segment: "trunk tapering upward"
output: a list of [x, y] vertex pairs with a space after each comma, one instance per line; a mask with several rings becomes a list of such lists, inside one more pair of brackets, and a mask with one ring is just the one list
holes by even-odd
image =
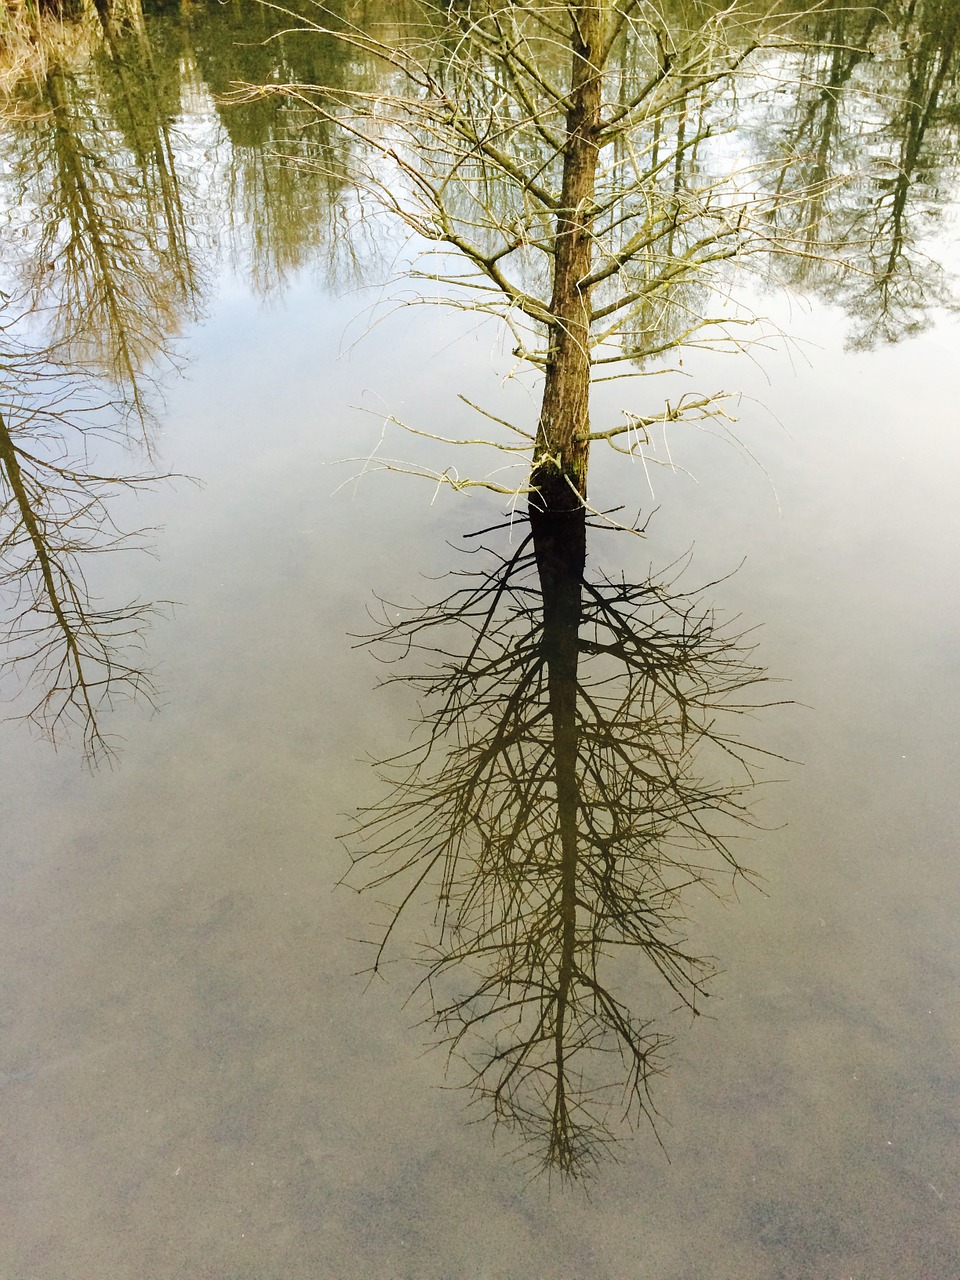
[[589, 423], [589, 398], [591, 374], [589, 289], [581, 286], [591, 272], [593, 219], [601, 104], [601, 62], [605, 27], [605, 0], [570, 5], [572, 36], [570, 97], [563, 154], [562, 207], [557, 217], [549, 349], [532, 481], [539, 491], [538, 505], [549, 511], [577, 506], [586, 493]]

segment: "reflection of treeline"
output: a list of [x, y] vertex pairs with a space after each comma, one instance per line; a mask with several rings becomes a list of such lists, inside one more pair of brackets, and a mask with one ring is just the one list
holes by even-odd
[[[327, 236], [337, 200], [323, 128], [286, 103], [253, 108], [223, 106], [219, 100], [243, 81], [337, 75], [324, 43], [285, 36], [268, 40], [280, 20], [258, 3], [228, 8], [218, 5], [144, 15], [129, 6], [34, 15], [29, 26], [37, 57], [10, 67], [6, 81], [4, 147], [7, 216], [19, 234], [9, 237], [5, 284], [19, 294], [27, 290], [55, 321], [51, 339], [72, 343], [75, 352], [134, 392], [139, 412], [143, 410], [138, 380], [202, 304], [210, 258], [225, 253], [246, 264], [265, 288], [308, 260]], [[183, 104], [189, 100], [201, 130], [186, 133], [180, 126]], [[290, 153], [310, 166], [296, 174], [279, 159]], [[206, 119], [196, 111], [198, 94], [206, 101]]]
[[[330, 126], [362, 90], [388, 93], [390, 75], [358, 44], [297, 27], [297, 19], [247, 1], [140, 8], [140, 0], [26, 0], [0, 5], [0, 110], [4, 118], [0, 172], [5, 244], [0, 290], [33, 304], [36, 351], [57, 349], [59, 363], [110, 383], [109, 397], [144, 432], [150, 418], [150, 380], [179, 330], [202, 310], [211, 260], [242, 261], [265, 291], [355, 229], [365, 190], [348, 186], [350, 134]], [[950, 282], [929, 249], [929, 232], [955, 188], [960, 118], [956, 73], [959, 0], [921, 0], [896, 8], [883, 1], [867, 7], [816, 6], [729, 91], [690, 87], [671, 61], [711, 8], [670, 2], [644, 39], [626, 22], [609, 60], [610, 75], [621, 82], [610, 103], [630, 102], [645, 77], [674, 76], [668, 109], [643, 115], [598, 181], [593, 233], [603, 237], [591, 271], [594, 330], [629, 304], [615, 357], [644, 360], [681, 345], [711, 323], [705, 298], [714, 260], [743, 266], [744, 229], [727, 216], [716, 174], [730, 148], [716, 136], [731, 126], [770, 217], [754, 219], [754, 240], [787, 249], [774, 260], [782, 278], [835, 299], [857, 317], [855, 340], [865, 344], [919, 330], [934, 304], [953, 304]], [[543, 286], [544, 261], [561, 240], [515, 184], [495, 185], [496, 166], [457, 163], [463, 190], [494, 214], [476, 233], [490, 234], [496, 260], [529, 262], [531, 288]], [[323, 10], [325, 23], [375, 32], [387, 49], [414, 38], [403, 26], [408, 4], [338, 0]], [[561, 171], [552, 116], [539, 116], [517, 131], [520, 174], [539, 173], [548, 209]], [[508, 94], [510, 67], [493, 56], [498, 45], [476, 40], [462, 105], [482, 115], [482, 95], [500, 93], [520, 112], [524, 98]], [[417, 32], [439, 75], [467, 16], [490, 6], [428, 4], [430, 24]], [[751, 44], [751, 9], [736, 9], [730, 53]], [[287, 87], [237, 105], [228, 102], [241, 84]], [[645, 418], [597, 435], [614, 438], [641, 441]], [[545, 75], [556, 57], [549, 39], [542, 50]], [[777, 92], [770, 94], [762, 66], [774, 67]], [[450, 214], [468, 225], [472, 214], [450, 203]], [[543, 367], [551, 351], [523, 353]], [[315, 7], [301, 0], [307, 27]]]
[[184, 198], [172, 136], [172, 122], [179, 108], [179, 97], [159, 73], [143, 26], [125, 6], [125, 22], [97, 10], [92, 19], [98, 38], [73, 47], [52, 40], [40, 73], [23, 86], [4, 136], [12, 201], [19, 212], [19, 253], [5, 263], [15, 292], [29, 296], [48, 322], [48, 340], [69, 348], [73, 355], [120, 386], [143, 424], [148, 413], [142, 378], [166, 349], [185, 316], [195, 311], [197, 296], [195, 268], [191, 258]]
[[[737, 150], [758, 160], [758, 188], [771, 196], [768, 220], [771, 252], [760, 268], [778, 283], [815, 291], [844, 308], [854, 320], [852, 344], [865, 347], [915, 334], [927, 325], [935, 309], [958, 305], [952, 275], [940, 257], [941, 216], [956, 198], [960, 159], [960, 78], [958, 74], [959, 0], [915, 0], [911, 4], [849, 6], [833, 0], [797, 15], [782, 49], [759, 58], [734, 95], [711, 102], [694, 91], [682, 111], [649, 122], [651, 172], [656, 168], [660, 149], [671, 158], [670, 171], [660, 175], [659, 189], [666, 206], [672, 191], [707, 192], [729, 162], [729, 147], [715, 148], [710, 139], [730, 129], [738, 140]], [[653, 289], [635, 337], [638, 356], [674, 344], [691, 319], [703, 315], [703, 281], [694, 278], [679, 288]], [[661, 259], [683, 256], [694, 236], [672, 224], [655, 248]], [[702, 7], [668, 6], [680, 30], [702, 18]], [[643, 66], [643, 50], [631, 51], [626, 40], [621, 67], [628, 80]], [[744, 42], [751, 37], [750, 7], [740, 13]], [[758, 5], [757, 23], [769, 13]]]
[[[782, 191], [812, 179], [844, 179], [843, 186], [824, 187], [823, 199], [801, 211], [782, 205], [781, 222], [802, 218], [793, 228], [810, 250], [807, 258], [787, 269], [789, 277], [839, 303], [856, 318], [853, 342], [864, 347], [922, 330], [935, 306], [956, 306], [951, 280], [936, 255], [937, 218], [955, 196], [960, 150], [960, 86], [957, 78], [960, 7], [956, 0], [919, 0], [902, 7], [882, 2], [859, 10], [831, 2], [808, 19], [803, 33], [811, 38], [805, 51], [796, 57], [797, 89], [759, 123], [760, 143], [776, 159]], [[822, 265], [817, 256], [823, 244], [842, 244], [844, 265]]]
[[709, 608], [660, 579], [630, 580], [584, 573], [586, 525], [582, 508], [560, 515], [531, 511], [532, 526], [512, 525], [513, 546], [503, 550], [504, 531], [487, 531], [475, 553], [482, 567], [460, 573], [457, 588], [436, 606], [400, 613], [390, 604], [386, 629], [371, 641], [420, 693], [424, 715], [419, 743], [380, 767], [391, 788], [383, 802], [362, 813], [347, 842], [355, 862], [353, 882], [370, 890], [394, 885], [396, 909], [376, 950], [376, 968], [400, 942], [399, 916], [425, 901], [435, 903], [436, 936], [423, 955], [434, 1026], [470, 1067], [472, 1086], [496, 1119], [532, 1142], [545, 1166], [580, 1174], [616, 1132], [618, 1118], [651, 1117], [650, 1079], [663, 1069], [664, 1024], [676, 1003], [698, 1013], [711, 967], [685, 939], [684, 893], [695, 884], [717, 891], [743, 873], [727, 842], [734, 827], [751, 820], [744, 803], [760, 753], [745, 746], [736, 733], [738, 715], [755, 704], [762, 677], [739, 638], [718, 626]]
[[262, 5], [235, 4], [195, 10], [183, 34], [190, 40], [197, 73], [219, 107], [219, 119], [225, 141], [219, 178], [220, 195], [235, 258], [249, 262], [255, 284], [264, 291], [281, 284], [287, 274], [309, 263], [322, 245], [329, 243], [340, 212], [340, 184], [333, 176], [340, 167], [330, 150], [338, 145], [315, 115], [290, 98], [227, 106], [239, 85], [265, 82], [292, 84], [323, 82], [338, 84], [347, 76], [357, 77], [359, 68], [347, 66], [338, 45], [292, 29], [297, 22]]
[[[313, 42], [301, 44], [306, 61], [294, 67], [289, 38], [262, 45], [272, 29], [255, 3], [230, 10], [235, 22], [222, 22], [222, 6], [144, 16], [138, 0], [39, 7], [27, 1], [0, 9], [0, 109], [4, 118], [2, 179], [5, 234], [0, 401], [0, 669], [7, 698], [26, 698], [24, 716], [56, 742], [74, 725], [93, 760], [108, 750], [101, 714], [123, 694], [151, 694], [139, 647], [150, 604], [100, 602], [90, 588], [97, 555], [130, 544], [114, 525], [111, 507], [118, 491], [149, 482], [147, 476], [98, 470], [93, 437], [132, 427], [149, 450], [152, 384], [179, 331], [202, 307], [209, 257], [224, 250], [245, 254], [266, 286], [306, 259], [325, 233], [336, 193], [327, 178], [322, 129], [300, 129], [293, 110], [272, 109], [245, 120], [242, 107], [221, 111], [212, 98], [246, 77], [317, 74], [324, 57]], [[297, 175], [266, 153], [287, 143], [316, 162], [316, 177]], [[208, 115], [198, 131], [181, 129], [182, 104], [189, 95], [195, 122], [198, 95], [206, 95]]]
[[[225, 245], [265, 289], [310, 260], [336, 230], [349, 226], [351, 195], [340, 188], [343, 142], [297, 98], [273, 95], [239, 106], [224, 105], [239, 84], [365, 86], [379, 73], [337, 41], [294, 29], [298, 22], [259, 4], [152, 5], [141, 15], [137, 0], [65, 0], [61, 5], [25, 1], [3, 8], [8, 31], [29, 29], [46, 54], [16, 86], [6, 73], [7, 137], [12, 204], [27, 198], [33, 226], [25, 244], [45, 296], [62, 285], [64, 331], [92, 303], [90, 330], [102, 334], [104, 360], [126, 376], [198, 307], [204, 258]], [[857, 314], [862, 342], [913, 330], [946, 286], [920, 242], [953, 183], [956, 149], [956, 0], [920, 0], [909, 7], [827, 5], [798, 23], [797, 36], [808, 42], [780, 86], [738, 130], [769, 160], [781, 190], [820, 191], [820, 198], [778, 206], [779, 230], [808, 253], [780, 267], [793, 280], [827, 291]], [[711, 152], [702, 142], [719, 124], [694, 92], [682, 110], [651, 120], [647, 162], [655, 171], [662, 155], [672, 158], [660, 178], [665, 232], [649, 246], [651, 264], [685, 252], [688, 238], [670, 217], [670, 191], [697, 191], [710, 181]], [[699, 313], [696, 280], [665, 290], [651, 286], [633, 338], [640, 356], [682, 332]], [[399, 20], [397, 5], [338, 3], [332, 16], [381, 33]], [[651, 50], [626, 30], [617, 66], [628, 85], [648, 73]], [[178, 127], [182, 103], [200, 92], [209, 107], [210, 134], [187, 138]], [[663, 11], [678, 34], [703, 19], [702, 8], [672, 4]], [[845, 246], [845, 269], [836, 266], [837, 245]], [[282, 155], [300, 162], [295, 170], [277, 161]]]

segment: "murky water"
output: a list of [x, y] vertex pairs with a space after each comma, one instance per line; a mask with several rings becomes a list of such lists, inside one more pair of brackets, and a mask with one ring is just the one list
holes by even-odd
[[[742, 392], [735, 428], [685, 429], [670, 438], [673, 469], [597, 454], [590, 469], [593, 502], [651, 519], [645, 539], [591, 532], [587, 570], [641, 583], [693, 550], [681, 583], [751, 636], [755, 659], [782, 681], [754, 700], [782, 700], [738, 728], [745, 739], [799, 763], [770, 760], [733, 853], [763, 879], [686, 895], [682, 937], [717, 969], [700, 1017], [668, 1012], [645, 955], [626, 948], [613, 971], [617, 993], [673, 1036], [651, 1089], [661, 1147], [645, 1120], [599, 1163], [588, 1190], [532, 1175], [521, 1139], [469, 1104], [464, 1068], [437, 1049], [413, 957], [436, 935], [428, 902], [413, 908], [379, 977], [365, 974], [387, 894], [336, 887], [350, 866], [338, 837], [384, 793], [368, 763], [405, 749], [417, 708], [409, 687], [373, 688], [385, 670], [350, 638], [373, 629], [378, 597], [402, 608], [445, 595], [463, 535], [501, 522], [501, 500], [380, 471], [364, 459], [391, 455], [442, 472], [450, 449], [383, 430], [385, 413], [448, 436], [476, 434], [476, 420], [457, 397], [535, 414], [530, 386], [499, 383], [511, 364], [494, 324], [381, 304], [384, 270], [355, 271], [329, 238], [353, 220], [353, 205], [318, 169], [295, 177], [269, 158], [301, 118], [279, 100], [226, 110], [213, 101], [236, 81], [328, 80], [338, 72], [328, 45], [303, 37], [260, 46], [268, 19], [259, 8], [211, 5], [147, 16], [146, 44], [112, 58], [95, 39], [64, 63], [54, 104], [36, 87], [5, 134], [5, 287], [43, 305], [32, 334], [85, 332], [88, 375], [159, 374], [166, 390], [154, 416], [127, 415], [132, 446], [110, 438], [90, 445], [103, 474], [164, 471], [197, 478], [109, 496], [120, 527], [159, 526], [153, 559], [131, 552], [88, 560], [91, 590], [107, 603], [174, 601], [146, 632], [161, 710], [123, 701], [98, 716], [117, 761], [89, 772], [76, 729], [56, 752], [21, 722], [2, 725], [2, 1080], [0, 1272], [20, 1280], [96, 1277], [687, 1278], [953, 1277], [960, 1274], [960, 871], [957, 866], [960, 512], [953, 496], [956, 323], [947, 280], [920, 253], [953, 264], [952, 45], [909, 36], [911, 86], [938, 84], [923, 155], [909, 154], [908, 288], [885, 310], [850, 278], [813, 296], [746, 291], [793, 338], [751, 358], [685, 352], [683, 388]], [[87, 178], [93, 199], [50, 211], [59, 172]], [[125, 288], [121, 306], [88, 251], [102, 231], [105, 259]], [[902, 341], [849, 350], [848, 336], [887, 325]], [[630, 397], [613, 383], [597, 396], [597, 417]], [[328, 144], [299, 133], [300, 153], [316, 158]], [[895, 57], [886, 35], [869, 65]], [[183, 376], [154, 359], [172, 348]], [[918, 143], [905, 111], [904, 147]], [[496, 544], [517, 547], [522, 524]]]

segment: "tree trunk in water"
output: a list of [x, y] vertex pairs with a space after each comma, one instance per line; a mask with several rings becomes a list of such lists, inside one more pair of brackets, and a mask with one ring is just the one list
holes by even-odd
[[531, 503], [549, 511], [577, 507], [586, 493], [591, 366], [590, 347], [590, 295], [580, 284], [589, 277], [592, 260], [591, 237], [598, 153], [597, 140], [600, 125], [601, 83], [599, 64], [604, 33], [605, 0], [571, 5], [572, 37], [571, 87], [563, 159], [562, 207], [557, 217], [549, 349], [532, 479], [538, 491]]
[[551, 1158], [562, 1167], [571, 1167], [573, 1157], [566, 1090], [565, 1035], [569, 1000], [577, 969], [577, 880], [579, 869], [579, 741], [577, 705], [581, 589], [585, 559], [585, 498], [589, 446], [590, 338], [590, 295], [580, 284], [590, 275], [592, 260], [591, 230], [598, 154], [596, 141], [600, 125], [601, 83], [598, 64], [604, 31], [604, 0], [570, 6], [572, 29], [571, 87], [563, 159], [562, 206], [557, 218], [549, 350], [532, 475], [536, 491], [528, 503], [543, 604], [543, 652], [547, 667], [560, 850], [561, 952], [557, 969], [553, 1028], [555, 1083], [551, 1132]]

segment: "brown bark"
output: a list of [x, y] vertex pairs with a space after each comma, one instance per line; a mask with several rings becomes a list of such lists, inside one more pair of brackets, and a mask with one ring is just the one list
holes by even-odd
[[569, 5], [572, 27], [571, 87], [563, 155], [562, 204], [556, 223], [553, 294], [550, 309], [549, 350], [535, 452], [533, 482], [540, 493], [535, 502], [547, 511], [574, 508], [585, 494], [589, 443], [589, 396], [591, 376], [590, 337], [590, 291], [580, 283], [590, 276], [592, 257], [592, 211], [595, 193], [601, 106], [600, 66], [605, 24], [605, 0]]

